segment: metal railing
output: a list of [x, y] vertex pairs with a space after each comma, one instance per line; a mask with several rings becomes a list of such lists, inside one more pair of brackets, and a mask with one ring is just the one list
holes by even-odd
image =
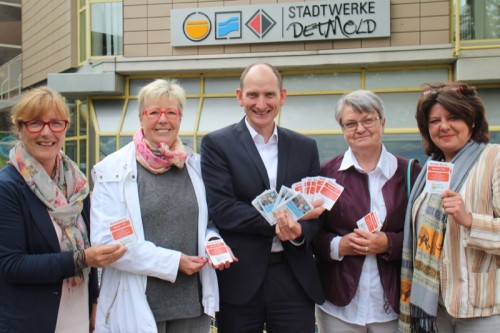
[[14, 58], [0, 67], [0, 100], [6, 100], [21, 94], [22, 86], [22, 54], [20, 54]]

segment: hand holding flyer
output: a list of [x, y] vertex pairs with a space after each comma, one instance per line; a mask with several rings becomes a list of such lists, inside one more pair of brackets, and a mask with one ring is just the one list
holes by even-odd
[[317, 177], [310, 177], [304, 178], [299, 182], [292, 184], [292, 189], [305, 195], [307, 200], [311, 202], [317, 199], [323, 199], [323, 203], [322, 205], [325, 209], [330, 210], [338, 199], [344, 189], [341, 185], [337, 183], [334, 179], [319, 176]]
[[371, 233], [375, 231], [379, 231], [381, 227], [381, 223], [376, 210], [374, 210], [369, 213], [359, 220], [358, 219], [357, 224], [359, 229], [367, 231]]
[[208, 255], [209, 255], [210, 259], [215, 266], [217, 266], [223, 263], [229, 262], [233, 262], [230, 254], [226, 244], [222, 239], [214, 239], [216, 240], [209, 241], [205, 243], [205, 247]]
[[330, 210], [338, 199], [344, 188], [340, 185], [336, 183], [334, 179], [322, 177], [308, 177], [292, 185], [292, 189], [285, 186], [281, 187], [279, 194], [273, 189], [267, 190], [262, 193], [253, 200], [252, 204], [271, 225], [276, 225], [276, 218], [273, 213], [278, 210], [286, 210], [294, 220], [298, 220], [314, 208], [311, 202], [317, 199], [323, 199], [323, 207]]
[[278, 195], [274, 189], [270, 189], [265, 191], [255, 198], [252, 202], [252, 204], [267, 221], [271, 225], [275, 225], [277, 221], [273, 213], [273, 209], [277, 200], [278, 200]]

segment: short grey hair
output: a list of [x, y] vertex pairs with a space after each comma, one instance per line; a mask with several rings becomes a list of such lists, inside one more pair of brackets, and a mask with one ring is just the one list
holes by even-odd
[[340, 126], [342, 126], [342, 113], [346, 107], [350, 107], [354, 110], [358, 112], [364, 112], [369, 114], [376, 113], [383, 119], [385, 118], [383, 101], [374, 93], [368, 90], [357, 90], [350, 93], [346, 94], [337, 102], [336, 106], [335, 117]]
[[177, 101], [182, 116], [182, 112], [186, 103], [186, 94], [184, 89], [178, 84], [177, 80], [173, 79], [158, 79], [141, 88], [138, 95], [139, 111], [139, 116], [140, 118], [144, 110], [145, 105], [148, 101], [153, 100], [160, 98], [168, 98]]

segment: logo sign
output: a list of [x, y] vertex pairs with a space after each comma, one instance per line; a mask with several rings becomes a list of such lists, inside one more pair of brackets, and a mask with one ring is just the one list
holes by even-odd
[[184, 23], [183, 29], [186, 37], [190, 40], [194, 42], [202, 41], [210, 34], [211, 28], [211, 22], [209, 18], [206, 14], [198, 12], [194, 12], [189, 14]]
[[246, 24], [249, 30], [256, 34], [257, 37], [261, 39], [274, 27], [276, 23], [269, 14], [267, 14], [264, 10], [260, 9], [255, 12]]
[[223, 45], [232, 44], [330, 40], [386, 37], [390, 36], [390, 0], [357, 1], [353, 0], [336, 0], [320, 2], [301, 2], [285, 4], [253, 5], [248, 6], [181, 9], [171, 9], [171, 46]]

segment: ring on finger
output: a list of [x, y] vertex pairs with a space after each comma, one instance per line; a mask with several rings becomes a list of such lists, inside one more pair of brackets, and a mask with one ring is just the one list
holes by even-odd
[[368, 246], [365, 246], [365, 252], [368, 252]]

